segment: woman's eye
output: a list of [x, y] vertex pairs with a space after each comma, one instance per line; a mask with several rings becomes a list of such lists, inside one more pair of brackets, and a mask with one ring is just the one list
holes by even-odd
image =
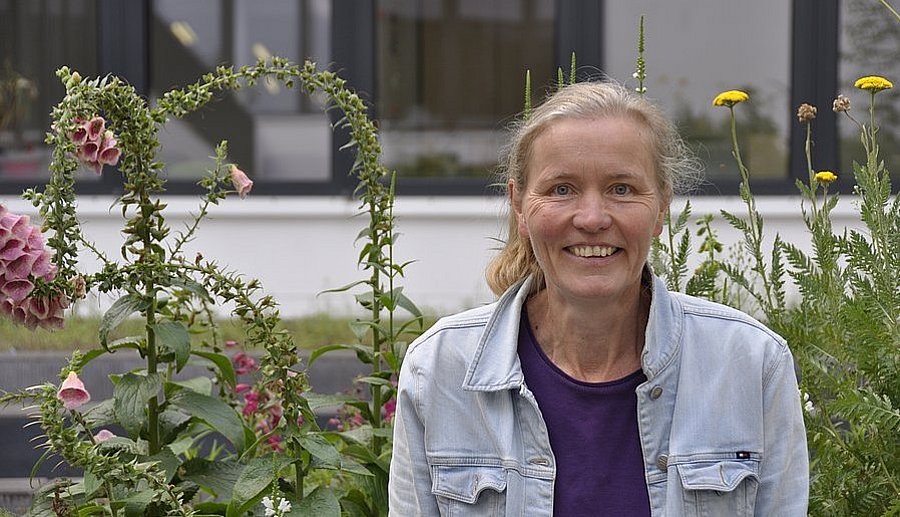
[[564, 196], [571, 194], [571, 187], [568, 185], [562, 184], [554, 187], [553, 192], [555, 195]]
[[613, 187], [613, 190], [614, 194], [619, 195], [624, 195], [629, 194], [631, 190], [629, 186], [622, 184], [618, 184]]

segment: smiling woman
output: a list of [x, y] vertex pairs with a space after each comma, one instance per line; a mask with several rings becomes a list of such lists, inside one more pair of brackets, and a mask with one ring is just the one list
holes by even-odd
[[710, 515], [806, 515], [808, 487], [808, 455], [793, 359], [783, 339], [750, 317], [727, 307], [668, 291], [646, 264], [651, 242], [659, 234], [674, 190], [695, 178], [693, 162], [672, 125], [655, 105], [621, 87], [610, 83], [578, 83], [559, 89], [515, 129], [504, 164], [510, 202], [509, 241], [488, 270], [488, 282], [500, 298], [497, 303], [442, 319], [409, 347], [399, 380], [390, 484], [390, 507], [393, 515], [599, 515], [659, 516]]

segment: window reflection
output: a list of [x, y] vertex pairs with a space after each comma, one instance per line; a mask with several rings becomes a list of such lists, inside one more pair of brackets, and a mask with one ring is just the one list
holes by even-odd
[[[851, 114], [859, 121], [868, 124], [871, 99], [870, 94], [856, 89], [852, 86], [859, 77], [869, 75], [881, 75], [895, 83], [895, 89], [879, 92], [876, 97], [876, 119], [880, 156], [890, 170], [892, 164], [900, 163], [900, 96], [897, 89], [900, 85], [900, 63], [896, 58], [900, 52], [900, 35], [897, 31], [897, 21], [881, 3], [856, 0], [846, 0], [840, 3], [841, 7], [839, 18], [841, 22], [839, 76], [839, 92], [851, 98]], [[845, 116], [838, 116], [840, 163], [839, 177], [849, 184], [848, 178], [853, 174], [853, 161], [864, 164], [866, 160], [865, 152], [861, 145], [859, 128]], [[895, 166], [890, 171], [893, 183], [900, 182], [900, 167]]]
[[637, 30], [641, 14], [645, 15], [648, 96], [659, 102], [676, 121], [683, 135], [707, 166], [706, 174], [710, 181], [740, 178], [731, 154], [730, 121], [727, 111], [711, 108], [711, 102], [717, 93], [731, 89], [743, 89], [751, 95], [751, 102], [742, 104], [738, 110], [739, 134], [744, 160], [756, 178], [784, 179], [788, 177], [788, 136], [793, 117], [789, 103], [791, 2], [779, 0], [760, 0], [756, 2], [724, 2], [720, 0], [691, 0], [689, 9], [682, 3], [633, 0], [628, 2], [606, 2], [604, 36], [605, 70], [612, 78], [631, 84], [637, 52]]
[[[222, 139], [229, 140], [229, 159], [242, 165], [257, 181], [330, 181], [331, 131], [328, 119], [316, 99], [311, 99], [298, 88], [289, 89], [274, 81], [262, 80], [255, 87], [223, 96], [199, 112], [180, 120], [169, 120], [160, 136], [162, 155], [170, 178], [188, 180], [200, 177], [209, 166], [215, 145]], [[298, 64], [308, 57], [325, 66], [330, 60], [331, 4], [329, 0], [266, 0], [264, 8], [252, 0], [155, 0], [153, 4], [151, 65], [152, 95], [158, 95], [173, 87], [183, 87], [221, 64], [250, 65], [276, 54]]]
[[525, 70], [530, 69], [536, 85], [536, 98], [541, 95], [540, 86], [556, 78], [553, 63], [554, 43], [554, 2], [550, 0], [381, 0], [377, 4], [378, 55], [378, 109], [385, 162], [404, 176], [472, 176], [487, 177], [497, 161], [498, 152], [505, 139], [504, 124], [522, 110]]
[[[50, 151], [43, 142], [45, 133], [49, 130], [51, 109], [65, 94], [65, 89], [55, 75], [56, 69], [64, 65], [78, 71], [85, 77], [97, 75], [96, 3], [88, 0], [48, 0], [40, 2], [26, 2], [14, 0], [0, 0], [0, 182], [43, 183], [49, 176]], [[82, 170], [77, 173], [86, 181], [96, 181], [98, 177], [92, 172]]]

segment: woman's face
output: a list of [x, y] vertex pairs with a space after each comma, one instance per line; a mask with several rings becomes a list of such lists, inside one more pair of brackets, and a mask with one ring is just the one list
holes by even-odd
[[519, 186], [511, 182], [509, 189], [520, 235], [530, 241], [551, 294], [570, 301], [602, 298], [618, 300], [631, 289], [638, 289], [652, 239], [661, 233], [667, 202], [659, 190], [648, 128], [628, 115], [593, 119], [563, 119], [552, 123], [534, 140], [525, 171], [527, 184]]

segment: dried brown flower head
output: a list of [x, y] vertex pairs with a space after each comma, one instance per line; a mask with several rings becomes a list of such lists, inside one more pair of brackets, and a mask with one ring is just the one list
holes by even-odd
[[797, 113], [798, 118], [801, 123], [808, 123], [816, 118], [817, 109], [816, 107], [806, 103], [804, 103], [799, 106]]
[[840, 93], [833, 103], [833, 112], [846, 112], [850, 110], [850, 99], [846, 96]]

